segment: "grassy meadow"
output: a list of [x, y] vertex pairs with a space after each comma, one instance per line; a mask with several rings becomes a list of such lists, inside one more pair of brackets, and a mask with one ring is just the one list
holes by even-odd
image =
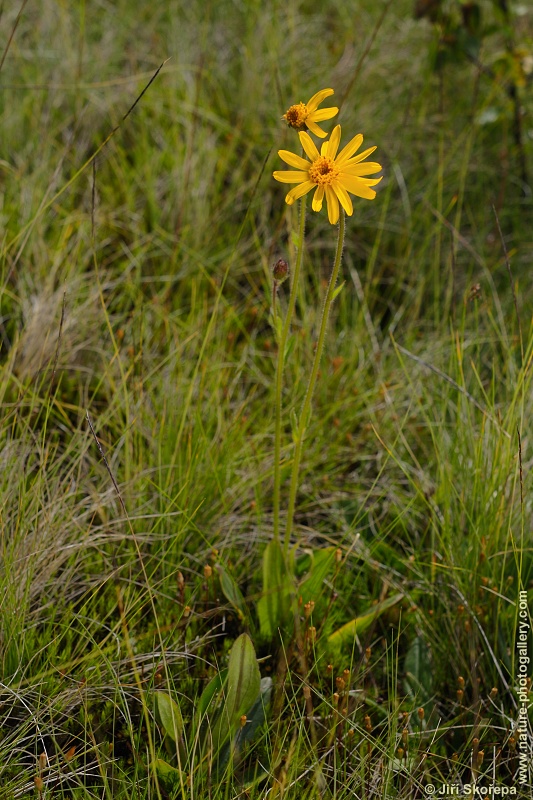
[[[533, 369], [533, 11], [524, 3], [482, 0], [477, 3], [350, 0], [194, 1], [16, 0], [0, 4], [0, 797], [75, 800], [263, 800], [423, 798], [435, 791], [480, 796], [533, 796], [532, 674], [533, 542], [532, 467]], [[285, 168], [276, 151], [301, 152], [297, 134], [281, 118], [288, 108], [328, 86], [336, 91], [323, 105], [340, 107], [338, 118], [321, 123], [328, 134], [339, 121], [344, 144], [361, 131], [383, 169], [375, 201], [354, 198], [354, 216], [348, 216], [338, 294], [333, 301], [296, 483], [292, 477], [301, 408], [311, 373], [339, 228], [307, 204], [304, 241], [299, 233], [299, 201], [290, 207], [271, 172]], [[281, 388], [281, 440], [276, 459], [279, 337], [274, 319], [286, 319], [294, 266], [302, 255]], [[272, 270], [278, 259], [286, 259], [292, 276], [274, 292]], [[292, 484], [295, 516], [284, 542]]]

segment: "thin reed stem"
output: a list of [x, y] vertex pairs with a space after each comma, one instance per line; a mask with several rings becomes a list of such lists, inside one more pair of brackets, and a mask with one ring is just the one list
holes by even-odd
[[300, 207], [298, 245], [295, 267], [291, 277], [291, 285], [288, 305], [278, 344], [278, 355], [276, 372], [275, 395], [275, 432], [274, 455], [274, 488], [273, 495], [274, 517], [274, 539], [279, 541], [280, 535], [280, 494], [281, 472], [281, 445], [282, 423], [282, 395], [286, 348], [292, 319], [294, 311], [301, 267], [303, 257], [307, 195], [300, 200]]
[[287, 557], [291, 537], [295, 506], [300, 464], [303, 444], [311, 410], [312, 400], [318, 375], [319, 367], [324, 345], [328, 320], [332, 302], [335, 294], [335, 288], [341, 264], [345, 231], [345, 214], [341, 208], [340, 212], [338, 238], [335, 259], [322, 312], [319, 334], [311, 373], [295, 434], [295, 447], [291, 475], [289, 501], [284, 546], [284, 552]]

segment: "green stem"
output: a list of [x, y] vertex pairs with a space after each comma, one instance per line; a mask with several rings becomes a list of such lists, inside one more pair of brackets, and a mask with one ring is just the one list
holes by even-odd
[[280, 339], [278, 343], [278, 353], [275, 389], [275, 432], [274, 455], [274, 490], [273, 495], [274, 517], [274, 539], [279, 541], [280, 535], [280, 525], [279, 521], [280, 511], [281, 458], [282, 406], [283, 372], [284, 372], [286, 345], [290, 330], [291, 321], [294, 311], [301, 267], [303, 257], [307, 195], [300, 200], [300, 211], [298, 241], [298, 247], [294, 271], [291, 277], [291, 286], [289, 300]]
[[284, 552], [287, 557], [289, 547], [294, 515], [300, 463], [305, 434], [310, 416], [312, 400], [318, 375], [319, 367], [324, 345], [328, 320], [342, 259], [345, 230], [345, 214], [341, 207], [340, 212], [338, 238], [335, 259], [329, 282], [326, 296], [323, 307], [318, 340], [315, 352], [312, 370], [298, 422], [298, 427], [294, 434], [295, 440], [295, 448], [291, 476], [289, 502], [284, 547]]

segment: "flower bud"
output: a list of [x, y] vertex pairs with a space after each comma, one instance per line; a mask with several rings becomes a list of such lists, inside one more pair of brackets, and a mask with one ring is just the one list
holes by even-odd
[[273, 268], [273, 276], [278, 285], [280, 285], [286, 280], [289, 275], [289, 266], [287, 262], [283, 259], [278, 259]]

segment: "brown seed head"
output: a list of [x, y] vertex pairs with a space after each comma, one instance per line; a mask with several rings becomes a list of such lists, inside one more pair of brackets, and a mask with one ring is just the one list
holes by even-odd
[[339, 676], [339, 677], [336, 678], [336, 685], [337, 689], [339, 692], [343, 692], [345, 688], [346, 684], [343, 678]]
[[310, 601], [304, 604], [304, 615], [307, 620], [311, 615], [314, 609], [315, 605], [314, 601]]

